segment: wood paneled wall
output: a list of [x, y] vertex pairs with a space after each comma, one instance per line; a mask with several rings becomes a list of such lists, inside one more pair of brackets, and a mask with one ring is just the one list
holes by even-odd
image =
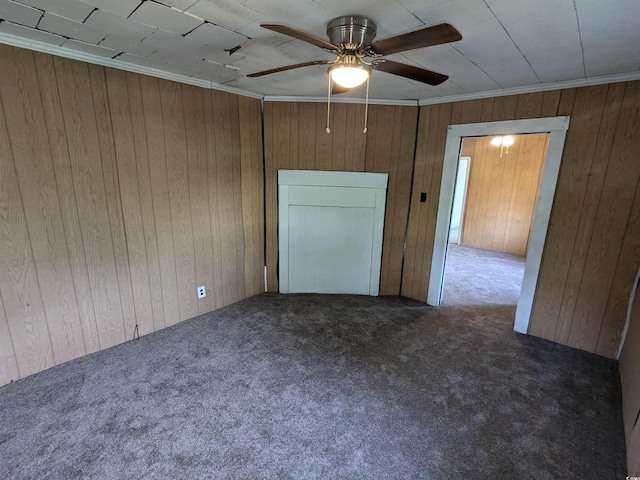
[[[640, 178], [640, 81], [621, 83], [425, 106], [420, 111], [414, 176], [402, 288], [402, 295], [421, 300], [426, 298], [433, 247], [447, 125], [567, 115], [571, 115], [543, 256], [529, 329], [531, 334], [605, 356], [613, 356], [619, 343], [631, 287], [640, 262]], [[420, 204], [418, 196], [421, 191], [429, 192], [429, 202]]]
[[636, 290], [630, 314], [630, 321], [619, 363], [619, 368], [622, 392], [624, 425], [627, 449], [628, 471], [629, 476], [640, 476], [640, 354], [640, 290]]
[[[87, 64], [0, 45], [0, 241], [0, 385], [66, 361], [132, 339], [137, 324], [142, 335], [263, 291], [263, 187], [261, 101]], [[197, 301], [196, 287], [205, 284], [208, 297]]]
[[331, 109], [331, 134], [325, 133], [327, 104], [317, 103], [300, 103], [266, 102], [264, 110], [264, 125], [266, 188], [266, 259], [268, 270], [268, 291], [278, 291], [277, 182], [277, 170], [282, 169], [320, 170], [389, 173], [389, 180], [387, 194], [380, 291], [380, 295], [399, 295], [403, 254], [414, 153], [418, 107], [411, 107], [374, 105], [369, 107], [368, 134], [363, 134], [364, 106], [352, 104], [332, 104]]
[[522, 256], [526, 254], [548, 140], [548, 135], [520, 135], [514, 137], [516, 143], [500, 154], [501, 149], [490, 144], [492, 137], [463, 139], [463, 151], [469, 152], [467, 156], [471, 157], [467, 194], [462, 229], [462, 245], [512, 254]]

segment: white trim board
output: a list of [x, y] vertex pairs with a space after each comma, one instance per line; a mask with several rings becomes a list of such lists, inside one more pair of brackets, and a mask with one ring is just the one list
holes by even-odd
[[432, 98], [418, 100], [418, 106], [437, 104], [496, 97], [548, 91], [590, 86], [622, 82], [640, 80], [640, 71], [602, 76], [533, 85], [518, 87], [514, 87], [497, 90], [493, 90], [481, 92], [477, 92]]
[[635, 296], [640, 294], [640, 270], [639, 268], [636, 278], [632, 287], [631, 294], [629, 300], [625, 324], [624, 328], [621, 335], [621, 340], [615, 356], [616, 359], [619, 360], [622, 352], [628, 331], [631, 319], [632, 308], [635, 298]]
[[[273, 102], [327, 102], [327, 97], [282, 96], [274, 95], [265, 95], [239, 88], [186, 76], [149, 67], [137, 65], [70, 49], [48, 43], [4, 33], [0, 33], [0, 43], [90, 63], [165, 79], [209, 89], [213, 89]], [[629, 81], [640, 80], [640, 71], [626, 73], [527, 86], [502, 89], [423, 99], [369, 99], [369, 104], [378, 105], [419, 106], [478, 99], [579, 87]], [[361, 104], [365, 103], [364, 98], [352, 98], [332, 96], [332, 103], [348, 103]]]
[[379, 188], [387, 188], [388, 174], [361, 172], [323, 171], [301, 170], [278, 170], [278, 185], [330, 186], [336, 187]]
[[472, 137], [511, 134], [515, 135], [524, 134], [546, 133], [550, 135], [535, 212], [527, 254], [524, 278], [516, 312], [514, 330], [520, 333], [528, 333], [531, 312], [542, 256], [564, 145], [567, 130], [569, 126], [569, 116], [521, 120], [467, 124], [449, 126], [446, 141], [435, 236], [428, 291], [427, 303], [436, 306], [441, 305], [446, 255], [448, 244], [449, 227], [459, 154], [463, 137]]
[[[279, 96], [265, 95], [263, 99], [266, 102], [283, 102], [302, 103], [306, 102], [313, 103], [327, 103], [328, 101], [327, 96], [321, 97], [287, 96]], [[369, 98], [368, 103], [372, 105], [414, 106], [418, 106], [418, 100], [375, 99]], [[338, 97], [332, 94], [331, 99], [331, 103], [340, 103], [365, 104], [365, 98]]]

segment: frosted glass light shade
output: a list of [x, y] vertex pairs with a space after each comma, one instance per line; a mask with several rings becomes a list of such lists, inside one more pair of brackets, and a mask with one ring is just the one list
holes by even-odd
[[502, 137], [502, 145], [506, 147], [510, 146], [514, 144], [514, 138], [511, 136], [506, 136]]
[[502, 138], [501, 136], [497, 136], [492, 139], [490, 143], [492, 144], [490, 145], [496, 146], [496, 147], [501, 145], [502, 143]]
[[369, 75], [369, 70], [362, 67], [336, 65], [330, 69], [330, 74], [333, 81], [340, 86], [346, 88], [353, 88], [358, 86], [365, 82]]

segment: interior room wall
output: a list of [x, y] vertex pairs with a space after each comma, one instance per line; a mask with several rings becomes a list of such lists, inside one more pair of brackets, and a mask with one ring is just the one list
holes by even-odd
[[[402, 295], [421, 300], [426, 299], [433, 245], [445, 143], [448, 125], [570, 115], [570, 120], [530, 323], [530, 334], [609, 357], [614, 355], [618, 347], [625, 317], [627, 301], [640, 261], [640, 163], [637, 159], [640, 148], [640, 81], [602, 85], [423, 106], [420, 111], [414, 176], [403, 274]], [[428, 192], [429, 202], [419, 203], [420, 192]]]
[[471, 159], [464, 216], [461, 245], [523, 256], [526, 254], [548, 140], [548, 135], [520, 135], [514, 137], [516, 143], [501, 152], [501, 148], [491, 145], [492, 137], [463, 139], [463, 148]]
[[[371, 105], [368, 135], [362, 134], [364, 106], [344, 104], [333, 105], [332, 135], [324, 134], [326, 105], [313, 103], [265, 103], [262, 125], [260, 101], [17, 49], [1, 45], [0, 105], [0, 384], [133, 338], [136, 324], [142, 335], [262, 291], [264, 232], [263, 201], [266, 197], [266, 248], [270, 290], [277, 290], [276, 172], [279, 168], [385, 172], [390, 174], [384, 237], [381, 293], [426, 299], [447, 127], [454, 124], [566, 115], [571, 117], [530, 325], [530, 334], [610, 357], [618, 347], [630, 291], [640, 260], [640, 162], [636, 161], [640, 146], [640, 81], [423, 106], [417, 107]], [[195, 288], [206, 284], [207, 299], [196, 300]], [[420, 203], [420, 192], [428, 193], [427, 203]]]
[[[263, 183], [261, 101], [4, 46], [0, 47], [0, 385], [71, 359], [133, 339], [136, 324], [141, 336], [263, 291]], [[206, 285], [207, 297], [198, 301], [196, 287]]]
[[264, 110], [265, 171], [266, 175], [266, 254], [269, 291], [278, 291], [277, 182], [277, 170], [282, 169], [370, 172], [389, 173], [387, 195], [380, 289], [380, 295], [399, 295], [400, 285], [415, 143], [415, 137], [418, 107], [369, 105], [368, 133], [364, 135], [364, 105], [339, 103], [331, 105], [331, 134], [325, 133], [327, 105], [323, 103], [265, 102]]

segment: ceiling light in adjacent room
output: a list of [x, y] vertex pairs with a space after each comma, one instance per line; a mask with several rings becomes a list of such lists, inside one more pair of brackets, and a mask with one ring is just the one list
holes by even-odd
[[508, 153], [508, 147], [514, 144], [514, 137], [509, 135], [505, 136], [497, 136], [493, 138], [490, 142], [493, 146], [501, 148], [500, 152], [500, 156], [502, 158], [503, 150], [506, 146], [506, 153]]
[[512, 136], [497, 136], [492, 139], [490, 143], [494, 146], [497, 147], [501, 146], [508, 147], [514, 144], [514, 137]]

